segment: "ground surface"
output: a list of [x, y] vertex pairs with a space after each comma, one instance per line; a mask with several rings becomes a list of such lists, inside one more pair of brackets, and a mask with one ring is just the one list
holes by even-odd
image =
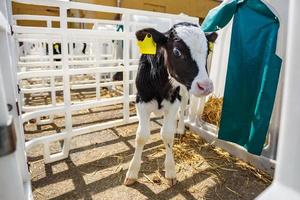
[[[138, 182], [130, 187], [122, 185], [130, 161], [133, 155], [135, 134], [137, 123], [113, 128], [76, 137], [72, 140], [70, 156], [65, 160], [45, 165], [42, 157], [43, 147], [39, 146], [34, 147], [28, 154], [29, 166], [31, 174], [34, 199], [40, 200], [49, 199], [63, 200], [92, 199], [168, 199], [186, 199], [191, 200], [195, 199], [216, 200], [252, 200], [272, 182], [270, 177], [241, 161], [231, 157], [228, 153], [206, 143], [198, 136], [188, 131], [185, 136], [176, 139], [174, 147], [178, 184], [170, 189], [163, 177], [164, 173], [164, 146], [160, 138], [160, 119], [151, 121], [151, 136], [145, 147], [143, 155], [143, 161]], [[115, 119], [122, 119], [122, 104], [113, 106], [99, 107], [76, 111], [72, 113], [72, 123], [74, 128], [87, 126]], [[47, 135], [59, 133], [65, 129], [64, 115], [56, 115], [53, 123], [37, 126], [34, 119], [24, 124], [26, 140]], [[40, 105], [49, 104], [49, 95], [47, 96], [26, 96], [26, 105]], [[72, 98], [82, 100], [95, 98], [95, 91], [83, 90], [85, 91], [71, 91]], [[51, 144], [51, 153], [60, 152], [61, 144], [58, 142]], [[104, 98], [118, 95], [119, 94], [103, 92]], [[131, 116], [136, 112], [132, 104], [130, 110]], [[62, 95], [57, 95], [57, 102], [62, 102]]]
[[[129, 162], [133, 155], [134, 149], [134, 141], [137, 124], [133, 124], [101, 131], [77, 137], [72, 140], [72, 148], [69, 159], [45, 165], [41, 155], [41, 148], [37, 147], [32, 150], [29, 155], [30, 167], [34, 198], [39, 200], [46, 199], [168, 199], [205, 199], [218, 200], [253, 199], [265, 189], [270, 183], [270, 178], [244, 163], [234, 158], [230, 157], [227, 153], [204, 142], [202, 139], [188, 131], [185, 137], [177, 138], [174, 147], [175, 154], [178, 184], [171, 188], [168, 187], [163, 176], [164, 147], [160, 139], [159, 132], [160, 124], [158, 120], [151, 121], [152, 133], [143, 153], [143, 161], [139, 179], [137, 183], [130, 187], [122, 185]], [[58, 144], [53, 146], [53, 152], [61, 145]], [[27, 138], [36, 132], [28, 131]], [[38, 129], [43, 130], [43, 125]], [[30, 130], [30, 125], [26, 128]]]

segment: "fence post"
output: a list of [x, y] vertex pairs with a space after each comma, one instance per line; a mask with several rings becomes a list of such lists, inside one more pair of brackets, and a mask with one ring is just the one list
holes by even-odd
[[299, 152], [299, 145], [300, 137], [299, 130], [300, 108], [299, 104], [300, 100], [299, 86], [300, 84], [300, 70], [299, 66], [300, 60], [299, 54], [300, 46], [300, 40], [299, 36], [300, 32], [300, 14], [298, 10], [300, 6], [300, 2], [296, 0], [291, 0], [288, 2], [283, 2], [289, 6], [288, 29], [287, 36], [286, 57], [284, 76], [285, 83], [284, 83], [281, 118], [277, 162], [274, 179], [272, 185], [256, 199], [263, 200], [270, 200], [268, 199], [280, 200], [286, 198], [290, 200], [300, 200], [300, 185], [299, 181], [300, 177], [299, 169], [300, 165]]
[[11, 117], [8, 112], [6, 98], [3, 81], [1, 68], [4, 66], [0, 65], [0, 167], [1, 171], [0, 176], [0, 187], [1, 185], [0, 194], [0, 199], [6, 200], [14, 200], [25, 199], [24, 196], [23, 182], [21, 172], [18, 164], [16, 148], [17, 148], [15, 131], [14, 133], [13, 121]]

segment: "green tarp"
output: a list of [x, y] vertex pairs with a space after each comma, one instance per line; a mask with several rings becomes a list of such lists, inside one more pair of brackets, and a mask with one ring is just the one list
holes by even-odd
[[224, 27], [233, 17], [233, 22], [231, 40], [223, 104], [221, 121], [218, 138], [236, 143], [245, 147], [251, 153], [260, 155], [264, 145], [266, 136], [268, 129], [273, 107], [279, 76], [281, 64], [281, 60], [275, 53], [276, 49], [277, 35], [279, 27], [279, 23], [278, 19], [265, 4], [258, 0], [246, 0], [242, 1], [232, 0], [210, 11], [202, 25], [205, 32], [211, 32]]

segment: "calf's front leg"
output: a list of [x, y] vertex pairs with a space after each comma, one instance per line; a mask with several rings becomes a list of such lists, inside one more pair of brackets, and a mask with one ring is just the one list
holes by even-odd
[[168, 181], [168, 184], [171, 186], [175, 185], [177, 181], [176, 180], [176, 175], [175, 164], [172, 147], [173, 147], [174, 137], [176, 130], [177, 126], [176, 122], [177, 122], [176, 118], [176, 114], [180, 105], [180, 103], [177, 99], [175, 102], [166, 107], [166, 109], [164, 112], [164, 120], [163, 125], [161, 129], [161, 136], [166, 148], [165, 167], [165, 176]]
[[135, 146], [135, 150], [134, 155], [130, 163], [129, 168], [126, 174], [126, 179], [125, 177], [124, 185], [128, 186], [134, 184], [137, 179], [141, 164], [141, 160], [143, 148], [150, 135], [150, 115], [151, 113], [146, 103], [138, 103], [136, 106], [138, 118], [139, 118], [139, 123], [138, 128], [136, 134]]

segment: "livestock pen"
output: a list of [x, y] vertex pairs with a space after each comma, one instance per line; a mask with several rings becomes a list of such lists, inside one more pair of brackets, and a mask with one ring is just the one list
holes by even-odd
[[[198, 18], [188, 16], [184, 14], [177, 15], [73, 2], [45, 0], [14, 0], [0, 2], [1, 41], [0, 48], [1, 57], [0, 90], [0, 126], [14, 127], [17, 138], [16, 148], [10, 149], [0, 157], [1, 180], [12, 180], [3, 186], [3, 198], [10, 199], [82, 199], [239, 199], [254, 199], [270, 185], [273, 179], [274, 169], [286, 158], [276, 154], [280, 121], [284, 130], [286, 126], [282, 116], [282, 90], [288, 95], [293, 95], [286, 86], [280, 85], [265, 146], [261, 156], [252, 155], [238, 145], [217, 139], [218, 127], [206, 121], [201, 116], [208, 106], [206, 98], [191, 97], [188, 106], [180, 110], [178, 115], [179, 127], [173, 148], [176, 164], [176, 169], [179, 183], [172, 187], [168, 186], [163, 176], [164, 147], [159, 135], [162, 119], [153, 115], [151, 119], [151, 136], [144, 149], [140, 177], [137, 183], [129, 187], [122, 185], [130, 161], [134, 152], [134, 142], [138, 119], [134, 105], [136, 89], [134, 80], [138, 66], [139, 54], [136, 44], [135, 31], [147, 27], [153, 27], [160, 31], [166, 31], [173, 25], [179, 22], [199, 23]], [[226, 42], [226, 33], [221, 32], [211, 56], [212, 64], [210, 68], [217, 93], [223, 90], [225, 84], [217, 81], [225, 78], [224, 68], [217, 72], [213, 68], [221, 55]], [[12, 2], [37, 6], [48, 6], [59, 10], [58, 16], [12, 14]], [[287, 47], [286, 41], [288, 20], [287, 13], [288, 5], [279, 9], [283, 2], [276, 1], [273, 6], [278, 10], [283, 28], [280, 37], [280, 55], [284, 58]], [[111, 13], [121, 16], [119, 20], [72, 17], [70, 12], [81, 10], [92, 12]], [[45, 26], [24, 26], [18, 22], [27, 21], [42, 21]], [[86, 43], [85, 53], [73, 47]], [[288, 23], [297, 23], [295, 13], [290, 18]], [[60, 45], [61, 52], [55, 53], [54, 45]], [[183, 135], [180, 125], [182, 121], [186, 127]], [[286, 170], [281, 163], [279, 174]], [[289, 1], [291, 5], [300, 3]], [[116, 74], [121, 77], [115, 79]]]

